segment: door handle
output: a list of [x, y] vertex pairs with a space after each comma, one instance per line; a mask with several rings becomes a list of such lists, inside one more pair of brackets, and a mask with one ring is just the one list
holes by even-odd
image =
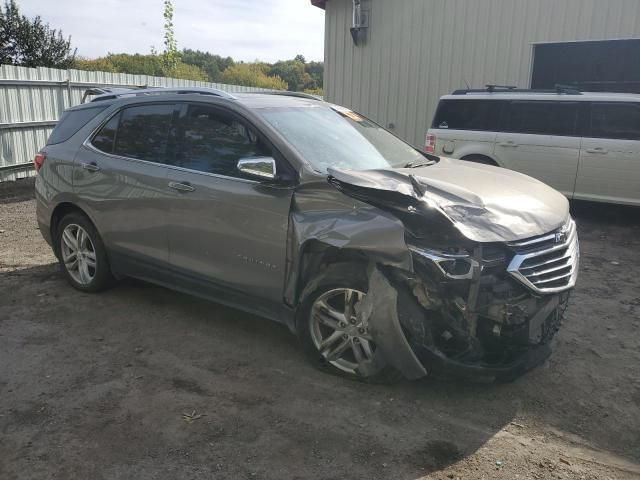
[[596, 154], [608, 154], [608, 151], [600, 147], [596, 147], [598, 148], [587, 149], [586, 151], [587, 153]]
[[96, 162], [91, 162], [89, 163], [81, 163], [82, 168], [91, 172], [95, 172], [100, 170], [100, 168], [97, 164]]
[[508, 147], [517, 148], [519, 145], [511, 141], [507, 141], [509, 142], [502, 142], [498, 143], [499, 146], [504, 147]]
[[185, 182], [176, 182], [172, 181], [168, 183], [169, 187], [175, 190], [183, 192], [191, 192], [195, 191], [195, 187], [190, 184], [191, 183]]

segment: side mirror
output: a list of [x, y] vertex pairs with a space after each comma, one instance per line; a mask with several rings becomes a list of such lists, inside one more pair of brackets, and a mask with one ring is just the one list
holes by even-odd
[[246, 175], [260, 179], [274, 180], [276, 177], [276, 166], [275, 159], [271, 157], [256, 157], [252, 158], [240, 159], [237, 164], [237, 169]]

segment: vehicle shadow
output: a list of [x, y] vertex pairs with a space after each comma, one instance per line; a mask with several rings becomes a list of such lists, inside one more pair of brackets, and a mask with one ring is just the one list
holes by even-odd
[[[573, 431], [572, 421], [590, 422], [590, 405], [580, 406], [584, 389], [574, 387], [586, 381], [581, 372], [567, 369], [567, 362], [575, 359], [571, 339], [560, 338], [557, 359], [511, 384], [487, 385], [429, 379], [386, 386], [361, 384], [322, 373], [308, 364], [289, 329], [255, 316], [138, 281], [128, 280], [99, 295], [84, 294], [67, 287], [54, 264], [0, 273], [0, 291], [7, 292], [0, 304], [0, 409], [10, 414], [0, 418], [0, 428], [6, 440], [0, 450], [10, 473], [37, 464], [47, 469], [79, 475], [120, 470], [126, 465], [128, 477], [143, 469], [147, 475], [169, 471], [189, 472], [192, 467], [238, 479], [260, 471], [263, 478], [284, 478], [295, 472], [301, 478], [414, 478], [447, 467], [475, 452], [513, 421], [548, 424], [561, 431]], [[611, 441], [620, 425], [616, 422], [580, 432], [592, 445], [633, 458], [638, 444]], [[46, 467], [38, 454], [60, 446], [68, 445], [59, 464]], [[25, 457], [24, 440], [29, 439], [33, 454]], [[573, 405], [574, 413], [564, 418], [563, 406]], [[558, 415], [548, 412], [559, 407]]]
[[574, 217], [582, 221], [592, 222], [600, 226], [613, 225], [640, 225], [640, 207], [591, 202], [587, 201], [574, 200], [570, 202], [571, 213]]

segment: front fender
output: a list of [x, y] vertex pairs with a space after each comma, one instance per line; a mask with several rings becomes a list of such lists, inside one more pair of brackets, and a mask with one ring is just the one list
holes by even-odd
[[337, 252], [338, 257], [352, 259], [357, 256], [362, 259], [407, 270], [413, 269], [411, 256], [405, 241], [405, 229], [403, 223], [390, 213], [342, 194], [326, 182], [305, 185], [294, 193], [290, 213], [284, 293], [285, 302], [292, 307], [296, 305], [305, 279], [309, 279], [309, 269], [313, 274], [314, 262], [309, 260], [314, 253], [330, 251]]

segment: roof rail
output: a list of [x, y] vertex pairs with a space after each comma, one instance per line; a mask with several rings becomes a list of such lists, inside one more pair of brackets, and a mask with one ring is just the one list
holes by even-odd
[[575, 87], [557, 84], [554, 89], [520, 89], [514, 86], [490, 85], [486, 85], [486, 89], [463, 89], [455, 90], [451, 95], [462, 95], [474, 93], [532, 93], [551, 94], [582, 95], [581, 91]]
[[86, 89], [83, 95], [81, 103], [85, 103], [86, 98], [91, 95], [92, 96], [99, 96], [108, 94], [125, 93], [131, 93], [132, 90], [140, 89], [144, 89], [149, 88], [146, 86], [133, 86], [129, 87], [93, 87]]
[[108, 100], [119, 98], [125, 96], [144, 96], [151, 95], [174, 94], [196, 94], [216, 96], [232, 100], [238, 99], [234, 96], [225, 91], [213, 88], [199, 87], [171, 87], [167, 88], [159, 87], [154, 87], [152, 88], [143, 88], [119, 89], [107, 92], [94, 98], [91, 102], [94, 102]]
[[303, 92], [287, 91], [282, 90], [280, 91], [262, 91], [246, 92], [244, 93], [262, 94], [275, 95], [296, 97], [319, 101], [323, 101], [323, 99], [317, 96], [309, 94]]

